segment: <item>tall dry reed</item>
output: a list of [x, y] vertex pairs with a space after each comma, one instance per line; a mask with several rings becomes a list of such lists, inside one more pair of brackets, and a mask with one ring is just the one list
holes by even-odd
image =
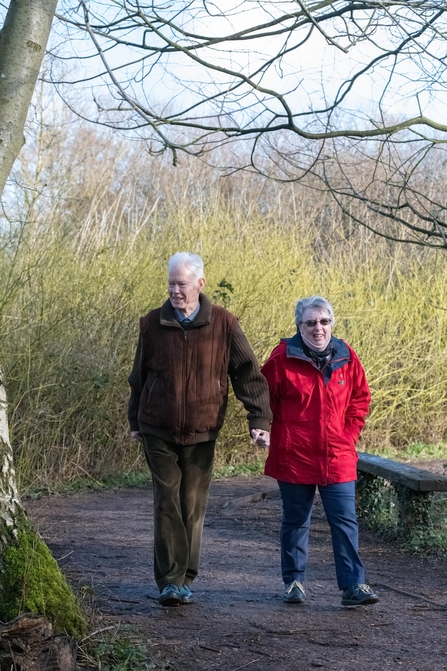
[[[297, 185], [280, 185], [243, 174], [221, 179], [217, 171], [186, 158], [175, 169], [164, 160], [151, 158], [141, 145], [105, 138], [87, 126], [73, 133], [50, 124], [38, 132], [17, 165], [16, 183], [9, 191], [6, 204], [9, 220], [3, 219], [0, 249], [0, 360], [7, 379], [12, 437], [22, 487], [46, 486], [84, 476], [93, 479], [145, 466], [137, 445], [129, 440], [126, 416], [127, 382], [137, 338], [138, 317], [166, 299], [166, 259], [179, 249], [201, 253], [206, 265], [206, 293], [237, 315], [261, 363], [281, 338], [294, 334], [293, 312], [296, 298], [320, 293], [333, 303], [337, 322], [333, 333], [347, 340], [361, 356], [372, 389], [373, 403], [361, 444], [364, 449], [400, 448], [415, 440], [437, 442], [446, 439], [447, 318], [446, 261], [443, 253], [394, 245], [346, 222], [323, 194], [302, 191]], [[231, 397], [227, 421], [219, 441], [218, 462], [229, 464], [260, 457], [248, 440], [244, 408]]]

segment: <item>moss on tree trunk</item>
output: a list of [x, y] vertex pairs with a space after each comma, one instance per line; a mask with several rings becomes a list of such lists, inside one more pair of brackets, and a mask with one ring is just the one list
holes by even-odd
[[44, 615], [52, 622], [56, 633], [67, 633], [79, 640], [86, 633], [86, 622], [76, 598], [47, 546], [33, 529], [25, 516], [21, 516], [17, 526], [17, 535], [4, 550], [2, 557], [2, 571], [0, 575], [0, 616], [2, 620], [9, 621], [21, 613], [32, 613]]
[[9, 439], [6, 409], [6, 396], [0, 375], [0, 574], [0, 619], [7, 621], [22, 613], [33, 613], [46, 616], [52, 623], [56, 632], [67, 633], [76, 638], [82, 637], [86, 630], [86, 622], [76, 598], [48, 548], [34, 528], [22, 505], [18, 494], [12, 452]]

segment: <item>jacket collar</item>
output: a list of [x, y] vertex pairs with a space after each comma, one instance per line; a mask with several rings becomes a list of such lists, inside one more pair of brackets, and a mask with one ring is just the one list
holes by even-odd
[[[340, 368], [351, 360], [350, 352], [346, 343], [342, 340], [331, 336], [330, 342], [333, 346], [333, 355], [328, 364], [324, 366], [323, 371], [322, 370], [326, 384], [331, 376], [332, 372]], [[289, 358], [298, 358], [310, 363], [316, 367], [313, 361], [305, 353], [303, 347], [303, 342], [299, 333], [296, 333], [293, 337], [280, 340], [286, 344], [286, 356]]]
[[[199, 296], [200, 308], [197, 315], [192, 323], [190, 328], [194, 328], [205, 325], [210, 323], [211, 319], [211, 314], [213, 306], [211, 302], [204, 294], [200, 293]], [[180, 324], [175, 317], [174, 309], [169, 299], [161, 306], [160, 313], [160, 324], [164, 326], [172, 326], [181, 328]]]

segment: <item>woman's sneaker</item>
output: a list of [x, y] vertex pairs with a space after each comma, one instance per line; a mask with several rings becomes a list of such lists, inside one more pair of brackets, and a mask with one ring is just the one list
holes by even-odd
[[283, 601], [287, 603], [302, 603], [305, 601], [306, 595], [303, 587], [301, 583], [295, 580], [291, 583], [287, 585], [283, 595]]
[[354, 584], [344, 590], [342, 596], [342, 605], [346, 606], [365, 605], [373, 604], [378, 602], [379, 598], [367, 584]]

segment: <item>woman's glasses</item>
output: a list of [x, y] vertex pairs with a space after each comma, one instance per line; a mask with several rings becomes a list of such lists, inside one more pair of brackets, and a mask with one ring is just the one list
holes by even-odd
[[332, 320], [329, 318], [322, 318], [324, 319], [316, 320], [308, 320], [301, 323], [304, 323], [307, 327], [311, 328], [315, 327], [317, 323], [319, 323], [323, 326], [326, 326], [330, 324]]

